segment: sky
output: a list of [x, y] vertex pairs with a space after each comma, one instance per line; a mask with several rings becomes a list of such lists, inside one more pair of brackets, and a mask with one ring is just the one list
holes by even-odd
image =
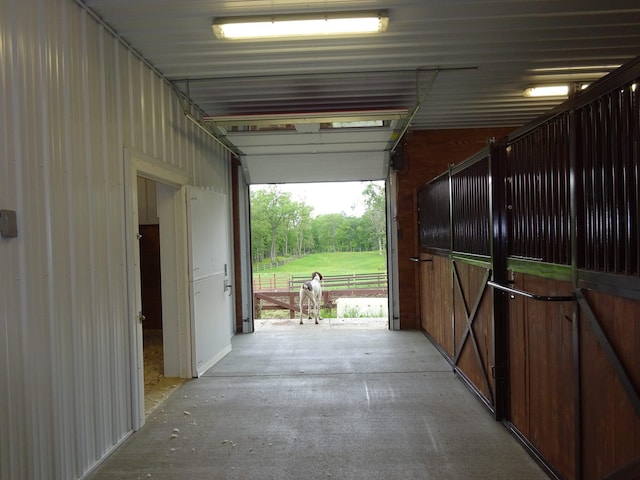
[[[362, 192], [369, 182], [354, 181], [354, 182], [316, 183], [298, 184], [300, 183], [282, 184], [278, 184], [278, 189], [283, 192], [290, 192], [292, 200], [298, 201], [302, 201], [313, 208], [312, 217], [320, 215], [334, 213], [343, 213], [350, 216], [360, 217], [364, 212], [365, 208]], [[264, 188], [269, 187], [266, 185], [252, 185], [252, 188]], [[378, 181], [373, 183], [384, 186], [384, 181]]]

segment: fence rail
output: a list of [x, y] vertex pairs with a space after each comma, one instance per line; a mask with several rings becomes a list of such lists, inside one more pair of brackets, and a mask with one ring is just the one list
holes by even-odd
[[[325, 276], [322, 282], [323, 288], [328, 289], [346, 290], [357, 289], [387, 289], [387, 272], [375, 273], [345, 275]], [[254, 275], [253, 284], [253, 288], [254, 292], [275, 291], [280, 292], [297, 291], [302, 283], [311, 279], [310, 276], [302, 276], [278, 273], [268, 275], [260, 274]]]

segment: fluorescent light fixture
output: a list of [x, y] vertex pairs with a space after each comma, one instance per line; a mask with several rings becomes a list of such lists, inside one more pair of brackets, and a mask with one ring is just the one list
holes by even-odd
[[594, 72], [610, 71], [620, 67], [620, 64], [616, 64], [614, 65], [602, 65], [580, 66], [576, 66], [570, 67], [566, 66], [562, 67], [542, 68], [536, 68], [529, 70], [532, 72], [565, 72], [569, 71], [578, 72]]
[[[551, 86], [542, 86], [527, 88], [524, 92], [524, 97], [543, 97], [568, 96], [570, 87], [569, 85], [553, 85]], [[575, 88], [582, 90], [586, 89], [589, 85], [589, 83], [581, 83], [579, 84], [575, 84]]]
[[388, 25], [388, 15], [386, 11], [374, 12], [344, 12], [308, 14], [302, 15], [282, 15], [255, 17], [237, 17], [215, 18], [212, 25], [215, 36], [220, 39], [240, 39], [291, 36], [313, 36], [376, 33], [385, 31]]
[[336, 122], [332, 122], [332, 128], [350, 128], [373, 127], [380, 127], [384, 126], [383, 120], [365, 120], [361, 121], [342, 122], [344, 121]]
[[556, 85], [554, 86], [544, 86], [527, 88], [524, 92], [524, 97], [542, 97], [563, 96], [567, 96], [569, 92], [569, 85]]

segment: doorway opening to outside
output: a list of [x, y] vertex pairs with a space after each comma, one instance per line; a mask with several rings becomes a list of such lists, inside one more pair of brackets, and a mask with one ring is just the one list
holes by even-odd
[[[387, 265], [387, 228], [385, 183], [381, 181], [250, 185], [251, 243], [254, 332], [261, 332], [288, 329], [323, 329], [334, 328], [389, 329], [389, 305]], [[313, 272], [320, 272], [322, 276], [319, 309], [319, 323], [315, 323], [308, 301], [300, 302], [300, 289], [305, 282], [311, 281]]]

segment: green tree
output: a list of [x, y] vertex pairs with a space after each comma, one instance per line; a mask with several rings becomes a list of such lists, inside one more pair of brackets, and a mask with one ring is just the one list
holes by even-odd
[[291, 253], [301, 255], [312, 252], [368, 251], [378, 249], [382, 254], [386, 245], [385, 200], [384, 187], [369, 182], [362, 193], [366, 210], [362, 217], [348, 216], [344, 213], [322, 215], [312, 218], [312, 207], [302, 202], [292, 201], [290, 193], [281, 192], [275, 184], [265, 189], [253, 190], [251, 194], [251, 218], [252, 258], [259, 262], [268, 257], [275, 263], [279, 255], [287, 256]]
[[277, 186], [271, 185], [268, 189], [254, 191], [251, 196], [252, 214], [252, 242], [262, 240], [261, 245], [264, 241], [264, 238], [254, 238], [253, 233], [254, 223], [263, 226], [267, 225], [270, 239], [269, 255], [272, 262], [275, 262], [277, 257], [277, 241], [279, 237], [283, 239], [286, 247], [286, 235], [288, 224], [295, 210], [295, 202], [292, 202], [290, 193], [282, 192], [278, 190]]
[[383, 186], [372, 183], [369, 183], [363, 192], [366, 209], [363, 218], [369, 225], [378, 245], [377, 246], [380, 254], [383, 254], [386, 247], [386, 207], [385, 190]]
[[345, 218], [342, 214], [324, 214], [314, 218], [314, 235], [316, 239], [316, 244], [319, 251], [330, 252], [334, 252], [338, 251], [338, 232]]
[[312, 207], [309, 206], [303, 203], [298, 203], [297, 206], [290, 219], [290, 224], [295, 236], [295, 253], [301, 255], [305, 252], [305, 248], [308, 244], [307, 240], [312, 239], [311, 232], [311, 217]]

